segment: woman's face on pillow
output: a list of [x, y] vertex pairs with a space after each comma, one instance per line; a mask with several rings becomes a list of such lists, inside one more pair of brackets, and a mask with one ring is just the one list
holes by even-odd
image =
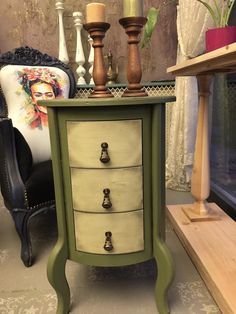
[[53, 89], [51, 85], [46, 83], [39, 82], [37, 83], [32, 85], [31, 88], [32, 100], [35, 105], [38, 109], [40, 111], [46, 113], [47, 111], [46, 107], [44, 106], [38, 106], [37, 103], [38, 100], [47, 100], [54, 99], [55, 97], [55, 93], [54, 95]]

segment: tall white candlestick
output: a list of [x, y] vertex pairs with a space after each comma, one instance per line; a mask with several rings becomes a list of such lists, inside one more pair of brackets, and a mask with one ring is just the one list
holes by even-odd
[[81, 12], [73, 12], [73, 16], [75, 28], [76, 28], [77, 36], [76, 52], [76, 56], [75, 60], [78, 65], [79, 65], [76, 71], [78, 75], [77, 85], [82, 85], [86, 84], [86, 82], [84, 78], [84, 76], [86, 72], [85, 68], [83, 66], [85, 62], [85, 58], [83, 50], [81, 35], [81, 30], [83, 26], [82, 22], [82, 18], [83, 16]]
[[64, 33], [63, 18], [64, 5], [63, 1], [57, 1], [55, 5], [57, 11], [58, 11], [59, 29], [59, 60], [67, 64], [69, 61], [69, 59], [66, 44], [65, 35]]
[[88, 61], [90, 65], [89, 72], [89, 73], [91, 76], [90, 82], [89, 83], [90, 85], [94, 85], [93, 74], [94, 57], [94, 55], [93, 40], [94, 39], [92, 39], [89, 34], [88, 39], [88, 41], [90, 45], [90, 50], [89, 57]]

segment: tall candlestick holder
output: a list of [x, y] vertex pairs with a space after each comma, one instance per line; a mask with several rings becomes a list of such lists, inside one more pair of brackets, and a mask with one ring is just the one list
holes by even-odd
[[69, 59], [67, 49], [65, 35], [63, 21], [64, 2], [62, 1], [56, 1], [55, 6], [55, 7], [58, 12], [59, 33], [59, 54], [58, 59], [66, 64], [70, 63], [69, 62]]
[[82, 85], [86, 84], [86, 82], [84, 78], [84, 76], [86, 73], [86, 71], [84, 67], [85, 59], [82, 42], [81, 35], [81, 30], [83, 26], [82, 22], [83, 16], [81, 12], [73, 12], [73, 16], [74, 22], [75, 27], [77, 36], [76, 47], [76, 55], [75, 60], [78, 65], [78, 67], [76, 70], [76, 72], [78, 75], [77, 85]]
[[128, 89], [124, 92], [122, 96], [129, 97], [144, 96], [148, 96], [143, 87], [140, 83], [141, 82], [142, 74], [141, 62], [139, 48], [140, 36], [143, 26], [147, 23], [147, 18], [143, 17], [126, 17], [119, 20], [120, 24], [124, 27], [125, 31], [128, 36], [128, 58], [127, 71]]
[[94, 89], [92, 93], [91, 93], [89, 97], [92, 98], [105, 98], [114, 97], [108, 89], [107, 90], [106, 83], [107, 78], [106, 73], [106, 71], [103, 53], [103, 49], [104, 45], [103, 43], [103, 39], [105, 36], [106, 31], [110, 28], [110, 24], [109, 23], [101, 22], [90, 22], [92, 23], [88, 23], [84, 24], [84, 28], [88, 31], [90, 35], [93, 40], [94, 55], [93, 74], [94, 83], [95, 83]]

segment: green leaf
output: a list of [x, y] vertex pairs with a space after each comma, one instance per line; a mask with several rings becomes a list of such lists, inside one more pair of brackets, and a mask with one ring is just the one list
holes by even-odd
[[228, 5], [228, 9], [225, 17], [225, 25], [227, 26], [229, 21], [230, 15], [235, 2], [235, 0], [231, 1]]
[[217, 15], [218, 20], [220, 20], [221, 12], [221, 8], [219, 4], [219, 1], [218, 0], [214, 0], [215, 12], [216, 10], [215, 15], [216, 17]]
[[157, 8], [151, 7], [148, 12], [147, 18], [148, 20], [144, 28], [144, 33], [141, 44], [141, 48], [145, 48], [146, 46], [150, 45], [151, 37], [157, 23], [159, 15], [160, 9], [161, 8]]
[[215, 26], [219, 26], [219, 25], [216, 14], [215, 13], [211, 6], [209, 4], [202, 0], [196, 0], [201, 3], [207, 8], [210, 13], [215, 24]]

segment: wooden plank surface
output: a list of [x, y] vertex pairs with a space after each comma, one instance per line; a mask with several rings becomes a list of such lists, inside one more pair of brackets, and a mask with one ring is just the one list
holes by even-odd
[[182, 62], [167, 69], [167, 73], [171, 73], [175, 75], [182, 76], [189, 76], [203, 74], [208, 74], [220, 72], [236, 72], [236, 43], [233, 43], [224, 47], [201, 55], [192, 59], [187, 60]]
[[190, 222], [181, 207], [184, 205], [167, 205], [167, 214], [177, 234], [203, 279], [222, 312], [225, 314], [236, 314], [236, 222], [234, 221], [221, 210], [216, 204], [212, 203], [211, 205], [218, 213], [221, 219], [217, 221], [194, 222]]

